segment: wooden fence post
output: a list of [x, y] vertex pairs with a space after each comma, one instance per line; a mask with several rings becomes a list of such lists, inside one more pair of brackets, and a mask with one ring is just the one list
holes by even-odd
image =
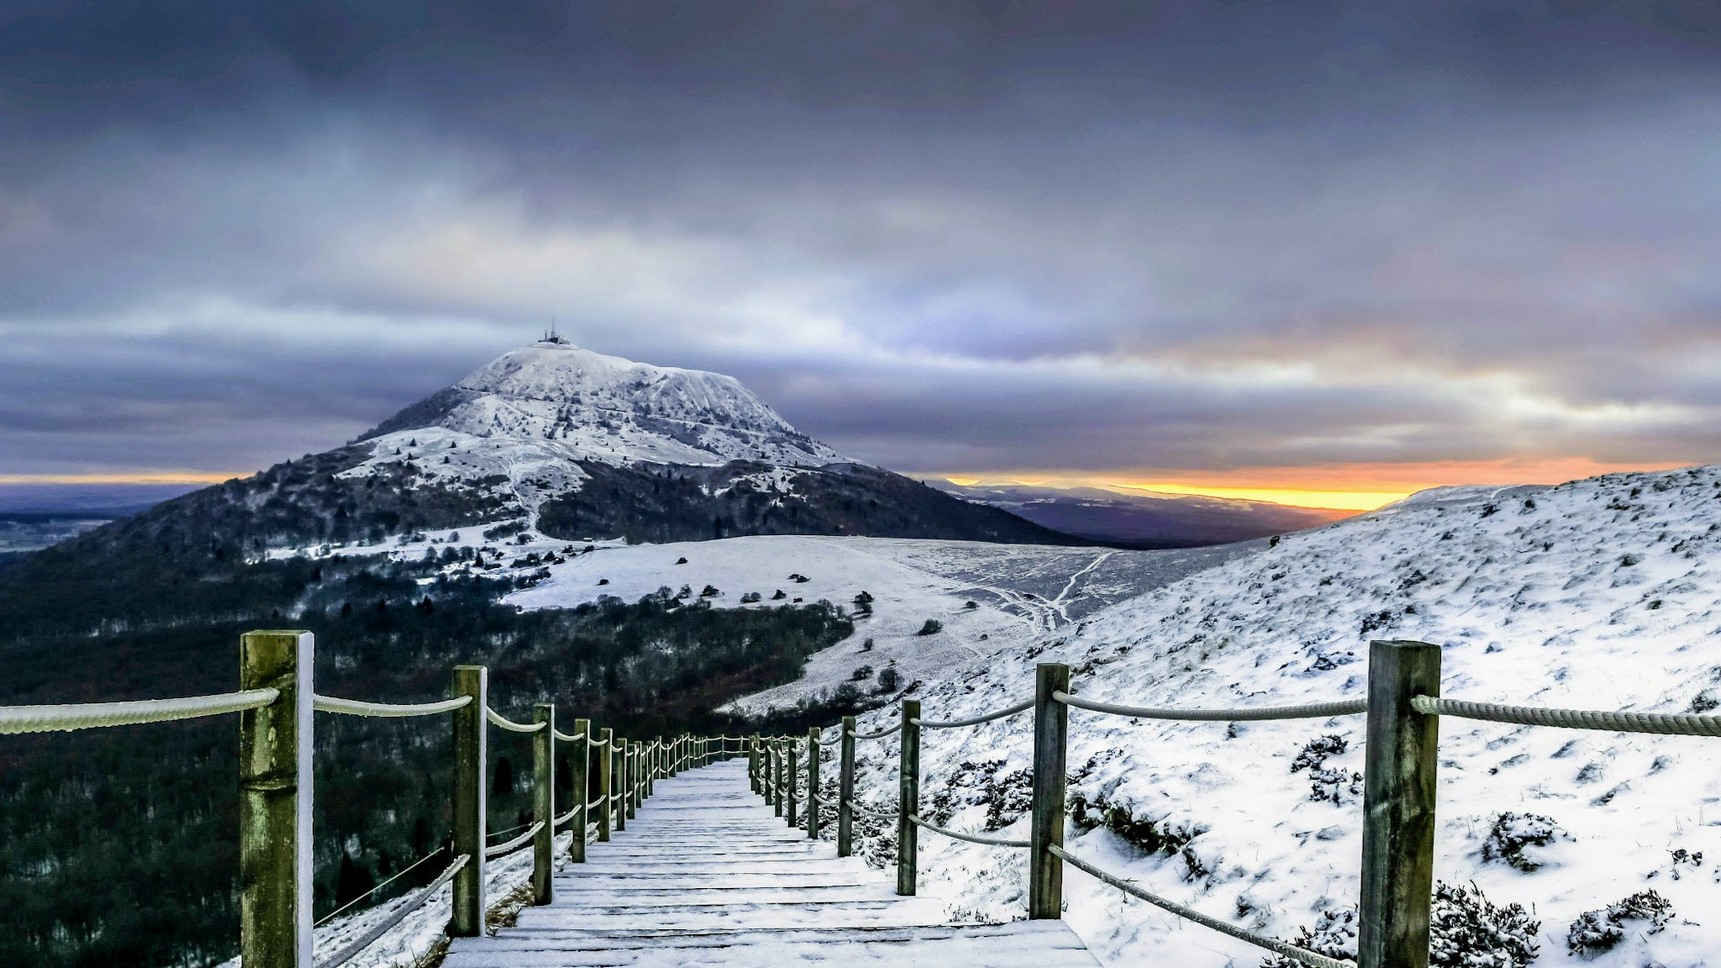
[[820, 825], [819, 773], [820, 757], [819, 728], [810, 726], [808, 738], [807, 761], [808, 774], [806, 824], [809, 839], [817, 839]]
[[904, 699], [901, 705], [901, 739], [900, 750], [897, 885], [896, 894], [904, 896], [915, 896], [917, 887], [917, 860], [918, 828], [910, 819], [918, 815], [919, 803], [919, 771], [920, 727], [914, 722], [920, 718], [920, 701]]
[[255, 631], [241, 636], [240, 689], [276, 688], [281, 695], [270, 705], [240, 713], [240, 916], [243, 965], [276, 968], [309, 968], [313, 965], [312, 902], [312, 720], [314, 636], [305, 631]]
[[793, 827], [797, 825], [798, 750], [793, 738], [785, 741], [787, 760], [787, 802], [786, 821], [788, 826]]
[[534, 704], [534, 722], [544, 724], [532, 737], [534, 760], [534, 821], [544, 824], [534, 836], [533, 904], [538, 906], [550, 904], [553, 899], [552, 872], [555, 829], [555, 803], [554, 734], [555, 728], [554, 705], [545, 703]]
[[614, 776], [615, 780], [614, 798], [609, 806], [614, 812], [614, 829], [619, 832], [625, 831], [628, 814], [628, 785], [629, 781], [627, 757], [629, 742], [626, 738], [618, 737], [616, 741]]
[[1064, 843], [1068, 706], [1052, 698], [1055, 692], [1069, 692], [1070, 668], [1065, 664], [1044, 663], [1037, 665], [1030, 858], [1029, 915], [1030, 919], [1060, 919], [1062, 907], [1062, 860], [1051, 852], [1051, 846], [1061, 847]]
[[572, 735], [581, 737], [575, 745], [577, 752], [569, 758], [571, 773], [570, 786], [576, 798], [573, 808], [575, 812], [570, 824], [571, 832], [569, 859], [575, 863], [585, 863], [586, 857], [588, 812], [586, 806], [591, 796], [589, 775], [591, 732], [590, 719], [574, 719]]
[[635, 742], [634, 747], [635, 767], [636, 771], [634, 784], [633, 803], [636, 813], [639, 807], [643, 806], [649, 773], [649, 756], [646, 744], [644, 740]]
[[638, 773], [639, 768], [638, 745], [637, 741], [629, 741], [623, 748], [625, 781], [623, 787], [623, 809], [626, 819], [631, 820], [636, 817], [636, 796], [639, 784]]
[[453, 809], [453, 848], [455, 856], [467, 856], [466, 864], [453, 879], [453, 915], [448, 928], [450, 937], [478, 937], [484, 930], [485, 900], [484, 880], [487, 798], [487, 737], [486, 732], [487, 668], [479, 665], [458, 665], [453, 670], [453, 691], [456, 696], [471, 696], [473, 700], [452, 713], [454, 754]]
[[1370, 645], [1364, 791], [1364, 818], [1358, 963], [1361, 968], [1424, 968], [1428, 965], [1439, 717], [1415, 712], [1410, 702], [1417, 694], [1439, 697], [1441, 654], [1437, 645], [1410, 641], [1373, 641]]
[[752, 734], [748, 748], [748, 764], [749, 780], [752, 791], [756, 794], [762, 792], [759, 780], [759, 739], [758, 734]]
[[850, 805], [853, 795], [855, 760], [854, 716], [843, 716], [840, 723], [841, 732], [837, 845], [838, 857], [849, 857], [852, 852], [852, 809]]
[[597, 757], [599, 797], [600, 805], [596, 819], [598, 828], [597, 837], [598, 842], [610, 842], [613, 822], [610, 797], [612, 785], [613, 753], [612, 747], [613, 728], [605, 727], [599, 732], [601, 756]]
[[784, 812], [784, 795], [787, 789], [784, 766], [785, 760], [780, 741], [774, 739], [771, 744], [772, 779], [774, 784], [773, 793], [773, 804], [776, 816], [781, 817]]

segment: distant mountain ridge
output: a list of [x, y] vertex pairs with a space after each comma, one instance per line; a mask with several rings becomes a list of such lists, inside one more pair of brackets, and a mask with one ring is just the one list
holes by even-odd
[[1195, 495], [1181, 495], [1147, 491], [1127, 493], [1094, 487], [1059, 488], [1019, 484], [987, 484], [961, 485], [946, 481], [933, 481], [932, 486], [969, 501], [997, 507], [1054, 530], [1118, 546], [1153, 549], [1201, 546], [1248, 540], [1316, 527], [1350, 516], [1349, 512]]

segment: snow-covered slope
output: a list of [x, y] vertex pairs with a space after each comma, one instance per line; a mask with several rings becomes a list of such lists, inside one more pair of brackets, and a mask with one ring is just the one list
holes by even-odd
[[[1721, 696], [1721, 467], [1609, 476], [1524, 494], [1458, 493], [1284, 538], [1279, 545], [1107, 609], [1032, 650], [992, 656], [919, 691], [927, 717], [957, 719], [1030, 696], [1036, 661], [1070, 662], [1078, 691], [1090, 697], [1151, 705], [1287, 704], [1363, 695], [1369, 639], [1412, 637], [1443, 646], [1445, 696], [1552, 706], [1707, 712]], [[1436, 878], [1452, 885], [1476, 884], [1494, 904], [1522, 903], [1540, 923], [1538, 965], [1566, 964], [1570, 926], [1585, 914], [1652, 888], [1670, 901], [1674, 913], [1661, 922], [1623, 918], [1616, 947], [1586, 953], [1584, 963], [1620, 968], [1721, 964], [1721, 741], [1513, 727], [1451, 719], [1442, 722]], [[1075, 711], [1071, 715], [1072, 850], [1210, 914], [1284, 939], [1357, 901], [1363, 719], [1246, 724], [1140, 722]], [[1019, 716], [969, 729], [926, 732], [921, 787], [935, 821], [975, 830], [999, 826], [1025, 837], [1029, 722]], [[1148, 907], [1071, 870], [1066, 875], [1069, 920], [1110, 965], [1257, 965], [1261, 952]], [[1005, 920], [1023, 916], [1024, 857], [923, 834], [920, 870], [926, 887], [971, 915]], [[882, 804], [895, 797], [895, 742], [862, 743], [861, 799]], [[868, 825], [868, 850], [882, 861], [891, 854], [893, 832]], [[869, 715], [867, 728], [879, 728], [893, 713]]]
[[[707, 600], [717, 607], [764, 607], [825, 600], [853, 609], [855, 598], [870, 595], [870, 610], [856, 618], [856, 632], [847, 640], [812, 656], [801, 679], [743, 699], [735, 705], [758, 712], [830, 693], [845, 684], [872, 694], [885, 670], [894, 668], [902, 685], [939, 676], [946, 670], [985, 656], [1018, 653], [1051, 631], [1108, 605], [1246, 553], [1266, 543], [1173, 551], [1128, 551], [955, 541], [788, 535], [771, 535], [656, 545], [606, 546], [547, 565], [548, 578], [505, 599], [526, 608], [568, 608], [610, 594], [631, 602], [662, 588], [715, 591]], [[941, 625], [936, 633], [922, 634], [929, 619]], [[758, 604], [742, 604], [754, 595]]]

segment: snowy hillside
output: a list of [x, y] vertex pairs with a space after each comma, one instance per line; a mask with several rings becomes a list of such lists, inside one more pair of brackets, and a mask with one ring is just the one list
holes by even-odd
[[[526, 608], [571, 607], [609, 594], [632, 602], [665, 586], [697, 596], [710, 589], [707, 600], [719, 607], [760, 607], [824, 599], [854, 610], [857, 595], [871, 597], [851, 639], [812, 656], [802, 679], [741, 700], [736, 705], [756, 710], [789, 705], [848, 684], [865, 692], [878, 692], [883, 671], [894, 668], [903, 687], [982, 657], [1020, 651], [1053, 630], [1105, 606], [1246, 553], [1265, 543], [1179, 551], [1123, 551], [972, 542], [806, 536], [747, 536], [719, 541], [604, 547], [548, 565], [548, 578], [505, 599]], [[929, 619], [942, 627], [935, 633], [923, 634]]]
[[[1611, 476], [1525, 493], [1459, 493], [1287, 537], [1278, 545], [1105, 610], [1033, 650], [992, 656], [919, 691], [928, 718], [953, 718], [995, 709], [1031, 695], [1035, 662], [1067, 661], [1083, 696], [1149, 705], [1287, 704], [1364, 695], [1368, 639], [1413, 637], [1443, 645], [1445, 696], [1565, 707], [1708, 712], [1721, 700], [1721, 467]], [[1721, 963], [1721, 741], [1505, 726], [1452, 719], [1442, 722], [1436, 879], [1459, 888], [1474, 883], [1494, 905], [1521, 904], [1538, 924], [1536, 965], [1691, 966]], [[1286, 939], [1357, 903], [1363, 718], [1234, 725], [1135, 721], [1071, 711], [1072, 850], [1208, 914]], [[974, 728], [926, 732], [921, 787], [934, 822], [1026, 835], [1029, 718], [1018, 716]], [[1066, 871], [1067, 918], [1110, 965], [1258, 965], [1261, 952], [1122, 896], [1077, 871]], [[1006, 920], [1023, 916], [1024, 856], [922, 834], [923, 889], [948, 899], [959, 914]], [[861, 798], [883, 806], [895, 795], [896, 742], [862, 742]], [[881, 863], [892, 856], [894, 833], [868, 824], [867, 850]], [[1473, 965], [1512, 965], [1503, 948]], [[891, 711], [870, 714], [869, 729], [888, 723]]]
[[548, 476], [544, 484], [558, 487], [581, 479], [573, 460], [591, 460], [614, 464], [642, 462], [685, 465], [719, 464], [742, 459], [787, 466], [814, 466], [851, 461], [829, 447], [798, 432], [738, 380], [721, 374], [639, 363], [561, 343], [541, 342], [506, 353], [452, 386], [401, 412], [367, 435], [373, 446], [372, 460], [348, 473], [361, 475], [369, 465], [410, 451], [427, 458], [422, 468], [434, 477], [473, 478], [497, 473], [528, 482]]
[[[1115, 603], [1265, 547], [1265, 542], [1171, 551], [1138, 551], [956, 541], [791, 535], [750, 536], [710, 541], [633, 545], [612, 541], [576, 546], [529, 529], [488, 539], [482, 527], [425, 533], [390, 545], [276, 549], [269, 558], [386, 557], [415, 562], [429, 553], [452, 558], [442, 571], [532, 582], [503, 600], [526, 609], [570, 608], [611, 595], [632, 602], [666, 587], [719, 608], [758, 608], [826, 600], [857, 613], [853, 637], [812, 656], [801, 679], [740, 700], [737, 704], [756, 711], [790, 705], [849, 684], [868, 693], [879, 690], [879, 674], [893, 667], [902, 687], [988, 655], [1021, 651], [1051, 632]], [[935, 634], [921, 634], [930, 618], [942, 626]], [[854, 601], [863, 593], [871, 599], [863, 610]], [[486, 564], [475, 570], [472, 552]], [[863, 666], [873, 671], [856, 679]]]

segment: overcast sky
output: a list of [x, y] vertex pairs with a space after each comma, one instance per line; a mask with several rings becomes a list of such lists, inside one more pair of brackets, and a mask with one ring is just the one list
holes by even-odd
[[1610, 468], [1721, 461], [1721, 6], [1707, 0], [1273, 3], [1046, 0], [646, 2], [36, 2], [0, 0], [0, 477], [244, 472], [337, 444], [538, 333], [551, 314], [578, 343], [611, 354], [738, 375], [801, 429], [855, 456], [911, 473], [1385, 491], [1463, 480], [1561, 479]]

